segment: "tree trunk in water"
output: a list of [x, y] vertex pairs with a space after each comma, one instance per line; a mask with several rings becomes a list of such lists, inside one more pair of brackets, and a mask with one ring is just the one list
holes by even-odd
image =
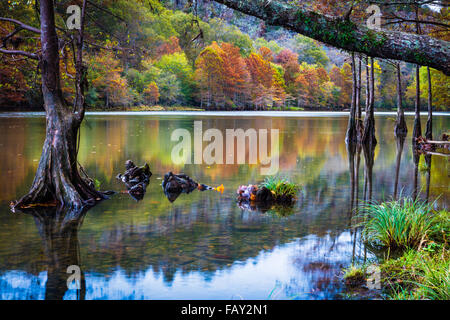
[[403, 105], [402, 89], [401, 76], [401, 69], [400, 62], [396, 64], [397, 84], [397, 116], [395, 128], [395, 136], [398, 137], [405, 137], [407, 133], [407, 127], [404, 114]]
[[105, 195], [95, 190], [93, 184], [81, 177], [78, 170], [77, 153], [77, 136], [85, 110], [81, 108], [74, 112], [66, 105], [62, 95], [60, 84], [58, 40], [55, 27], [53, 0], [40, 0], [42, 57], [41, 63], [42, 77], [42, 89], [46, 114], [46, 137], [36, 175], [29, 193], [16, 202], [12, 204], [13, 209], [23, 208], [33, 204], [39, 204], [55, 202], [62, 206], [75, 209], [83, 207], [87, 204], [93, 204], [97, 200], [104, 199]]
[[366, 117], [369, 111], [370, 97], [370, 74], [369, 63], [369, 59], [367, 56], [365, 60], [366, 72], [366, 94], [365, 105], [365, 109]]
[[375, 91], [374, 93], [375, 86], [374, 81], [375, 83], [374, 74], [374, 60], [372, 57], [370, 60], [370, 74], [368, 102], [368, 109], [366, 112], [364, 126], [363, 143], [375, 147], [377, 141], [375, 135], [375, 131], [374, 108], [374, 97]]
[[[416, 144], [416, 138], [420, 137], [422, 131], [421, 127], [420, 112], [420, 105], [421, 101], [420, 100], [420, 65], [416, 63], [416, 89], [415, 110], [415, 115], [413, 133], [412, 138], [414, 147]], [[416, 33], [420, 35], [420, 26], [419, 22], [416, 22]], [[416, 3], [415, 8], [416, 21], [419, 17], [418, 12], [418, 6]]]
[[357, 134], [358, 142], [360, 143], [362, 142], [363, 132], [362, 110], [361, 107], [361, 91], [362, 81], [361, 77], [362, 69], [362, 58], [359, 54], [358, 59], [357, 77], [356, 94], [356, 114], [357, 118], [356, 122]]
[[428, 117], [426, 125], [426, 136], [425, 134], [426, 139], [431, 140], [433, 139], [432, 132], [432, 89], [431, 74], [430, 69], [431, 68], [427, 67], [428, 87]]
[[416, 87], [415, 108], [415, 114], [413, 132], [412, 138], [414, 146], [416, 142], [415, 139], [420, 136], [421, 136], [422, 129], [421, 131], [420, 109], [420, 72], [419, 74], [420, 66], [416, 64]]
[[353, 144], [357, 143], [356, 119], [356, 91], [357, 83], [355, 57], [354, 53], [352, 53], [352, 96], [351, 107], [349, 116], [348, 125], [346, 136], [346, 143], [349, 144]]

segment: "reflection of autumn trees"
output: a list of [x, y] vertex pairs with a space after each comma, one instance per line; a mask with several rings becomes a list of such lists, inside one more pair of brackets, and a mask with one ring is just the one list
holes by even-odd
[[[194, 118], [150, 118], [139, 116], [130, 116], [125, 119], [110, 115], [89, 117], [82, 131], [79, 160], [91, 175], [96, 176], [104, 188], [114, 188], [114, 178], [128, 158], [138, 162], [148, 162], [156, 176], [162, 176], [166, 171], [186, 172], [200, 181], [213, 184], [232, 180], [233, 183], [225, 188], [233, 188], [242, 183], [257, 182], [263, 179], [259, 174], [259, 165], [173, 165], [171, 157], [172, 147], [177, 143], [170, 141], [171, 132], [179, 128], [185, 128], [192, 132]], [[293, 174], [298, 183], [303, 185], [315, 181], [320, 174], [333, 174], [338, 170], [346, 170], [347, 153], [344, 140], [347, 119], [338, 117], [326, 118], [221, 118], [212, 118], [206, 117], [202, 119], [204, 131], [210, 128], [217, 128], [225, 134], [226, 128], [261, 129], [279, 128], [280, 132], [280, 174]], [[40, 153], [39, 145], [44, 136], [43, 119], [38, 118], [28, 119], [0, 119], [1, 132], [0, 148], [7, 151], [0, 153], [0, 176], [9, 183], [0, 185], [0, 200], [9, 201], [26, 188], [32, 178], [28, 173], [36, 168]], [[383, 182], [391, 179], [393, 175], [387, 167], [396, 168], [396, 144], [391, 142], [391, 133], [394, 122], [382, 117], [377, 123], [381, 146], [375, 150], [375, 176]], [[435, 159], [431, 172], [432, 182], [430, 191], [432, 195], [444, 192], [447, 181], [445, 159]], [[403, 158], [402, 172], [408, 173], [411, 154], [407, 152]], [[445, 118], [435, 118], [436, 128], [443, 128], [448, 126]], [[247, 145], [246, 160], [250, 151]], [[239, 182], [234, 179], [235, 175], [239, 175]], [[402, 187], [402, 179], [400, 179], [399, 191]]]
[[0, 182], [0, 202], [6, 202], [10, 201], [16, 197], [18, 190], [20, 194], [25, 192], [28, 186], [24, 186], [24, 181], [32, 179], [35, 171], [37, 167], [40, 154], [40, 147], [34, 147], [42, 145], [45, 135], [45, 131], [43, 127], [41, 132], [36, 132], [33, 129], [40, 120], [36, 119], [18, 119], [12, 118], [10, 119], [0, 119]]

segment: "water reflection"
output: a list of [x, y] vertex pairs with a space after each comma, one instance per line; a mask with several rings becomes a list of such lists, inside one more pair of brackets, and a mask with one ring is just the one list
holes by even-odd
[[[89, 174], [101, 181], [103, 189], [122, 190], [123, 184], [115, 178], [127, 159], [150, 163], [153, 173], [152, 180], [146, 189], [146, 196], [137, 203], [125, 193], [120, 193], [73, 219], [73, 215], [53, 213], [49, 216], [10, 213], [7, 205], [9, 201], [24, 193], [32, 181], [44, 135], [44, 119], [34, 118], [0, 119], [0, 180], [9, 182], [0, 185], [0, 299], [77, 299], [184, 299], [188, 298], [231, 299], [324, 299], [341, 298], [345, 288], [339, 280], [340, 268], [372, 257], [361, 243], [359, 231], [352, 228], [352, 215], [365, 199], [383, 200], [399, 193], [412, 194], [414, 189], [415, 160], [408, 146], [410, 139], [395, 143], [392, 136], [394, 122], [384, 117], [376, 117], [378, 145], [375, 151], [358, 147], [349, 151], [344, 143], [347, 117], [321, 118], [233, 118], [189, 117], [89, 116], [81, 135], [80, 160]], [[290, 214], [280, 214], [264, 208], [241, 208], [237, 205], [235, 191], [239, 185], [260, 182], [264, 179], [256, 165], [173, 165], [170, 155], [172, 145], [169, 133], [180, 127], [192, 131], [194, 120], [203, 120], [203, 128], [280, 128], [280, 173], [303, 186]], [[427, 171], [417, 173], [416, 188], [426, 190], [430, 201], [443, 194], [439, 201], [440, 206], [449, 206], [447, 160], [433, 156], [433, 166], [427, 166]], [[194, 179], [214, 186], [224, 184], [226, 192], [195, 192], [179, 196], [175, 202], [167, 201], [161, 186], [164, 172], [184, 172]], [[65, 268], [68, 263], [81, 265], [84, 277], [83, 291], [67, 290]], [[438, 133], [448, 127], [447, 117], [436, 117], [434, 128]]]
[[[88, 209], [80, 210], [70, 210], [53, 207], [47, 208], [38, 208], [28, 209], [23, 212], [33, 217], [42, 242], [43, 251], [46, 257], [47, 267], [44, 298], [47, 300], [60, 300], [67, 296], [73, 296], [80, 300], [85, 298], [86, 290], [85, 276], [82, 270], [77, 268], [81, 267], [80, 254], [80, 249], [78, 237], [78, 232], [83, 222], [86, 213]], [[79, 272], [79, 276], [76, 285], [74, 289], [69, 289], [67, 281], [70, 275], [68, 272], [70, 266], [75, 266]]]

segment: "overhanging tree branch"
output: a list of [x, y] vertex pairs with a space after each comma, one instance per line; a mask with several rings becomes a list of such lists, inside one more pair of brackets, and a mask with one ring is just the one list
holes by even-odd
[[281, 26], [334, 47], [354, 52], [359, 52], [374, 57], [399, 60], [434, 68], [450, 76], [450, 46], [449, 42], [422, 35], [418, 35], [401, 32], [384, 30], [372, 30], [363, 25], [359, 25], [339, 17], [333, 17], [297, 7], [280, 1], [256, 0], [251, 1], [231, 0], [213, 0], [231, 8], [259, 18], [272, 25]]

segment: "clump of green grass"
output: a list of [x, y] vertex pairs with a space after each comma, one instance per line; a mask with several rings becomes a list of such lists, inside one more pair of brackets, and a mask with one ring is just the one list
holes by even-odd
[[450, 259], [448, 250], [442, 245], [437, 245], [433, 252], [425, 250], [409, 250], [397, 259], [389, 259], [380, 265], [382, 272], [385, 286], [387, 289], [387, 295], [389, 299], [400, 300], [419, 299], [446, 300], [450, 300]]
[[364, 207], [363, 220], [363, 235], [365, 239], [371, 246], [388, 248], [394, 250], [402, 250], [410, 248], [419, 248], [432, 238], [439, 235], [445, 228], [442, 223], [442, 217], [434, 216], [433, 203], [429, 203], [409, 198], [401, 198], [403, 199], [393, 201], [385, 202], [379, 204], [375, 203], [369, 204]]
[[366, 273], [364, 269], [364, 268], [351, 265], [351, 266], [345, 269], [344, 270], [344, 274], [343, 278], [346, 285], [352, 287], [354, 287], [362, 285], [366, 280]]
[[296, 199], [297, 194], [300, 189], [299, 185], [289, 182], [287, 179], [275, 177], [267, 177], [260, 187], [265, 187], [271, 191], [276, 201], [285, 202], [290, 202]]

